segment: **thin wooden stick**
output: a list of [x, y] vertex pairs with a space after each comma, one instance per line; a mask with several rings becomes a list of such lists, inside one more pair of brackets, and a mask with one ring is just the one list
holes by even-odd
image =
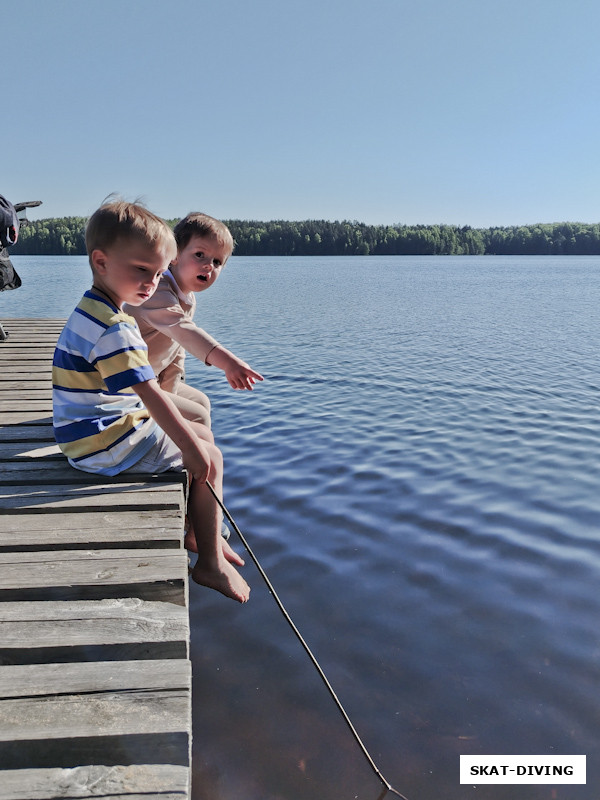
[[[276, 592], [271, 582], [235, 521], [215, 491], [211, 483], [207, 481], [208, 486], [227, 519], [234, 529], [240, 540], [250, 556], [273, 597], [281, 612], [308, 655], [343, 717], [354, 738], [373, 771], [385, 788], [386, 792], [390, 792], [404, 800], [408, 799], [395, 789], [391, 785], [385, 778], [375, 763], [358, 734], [353, 724], [320, 665], [290, 616]], [[382, 796], [377, 799], [382, 800]]]

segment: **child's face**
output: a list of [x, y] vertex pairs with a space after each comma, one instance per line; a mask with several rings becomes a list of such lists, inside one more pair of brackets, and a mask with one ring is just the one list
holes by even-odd
[[195, 235], [190, 240], [186, 246], [180, 250], [172, 264], [171, 269], [179, 287], [184, 293], [205, 291], [215, 282], [231, 253], [228, 247], [221, 244], [215, 238]]
[[97, 250], [92, 251], [92, 262], [94, 266], [94, 285], [110, 297], [119, 309], [126, 302], [133, 306], [139, 306], [149, 298], [156, 290], [160, 277], [168, 268], [171, 254], [162, 247], [156, 248], [137, 242], [118, 242], [105, 251]]

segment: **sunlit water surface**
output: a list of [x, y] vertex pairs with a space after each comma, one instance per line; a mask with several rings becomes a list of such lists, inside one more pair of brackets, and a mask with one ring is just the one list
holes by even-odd
[[[214, 288], [198, 298], [197, 322], [266, 376], [252, 393], [234, 393], [218, 371], [188, 359], [188, 379], [212, 398], [214, 432], [226, 458], [226, 503], [322, 667], [380, 770], [410, 800], [597, 800], [600, 789], [600, 565], [599, 424], [600, 258], [238, 258], [232, 258]], [[250, 602], [242, 607], [202, 588], [191, 587], [194, 720], [194, 800], [377, 800], [382, 788], [249, 558], [244, 573], [253, 588]], [[14, 258], [23, 288], [0, 295], [0, 316], [66, 316], [90, 282], [85, 258]], [[586, 754], [587, 786], [460, 786], [459, 754]]]

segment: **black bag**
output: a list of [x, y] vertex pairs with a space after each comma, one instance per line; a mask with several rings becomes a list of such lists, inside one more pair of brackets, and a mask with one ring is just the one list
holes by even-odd
[[10, 290], [15, 289], [20, 287], [22, 282], [19, 276], [15, 270], [8, 256], [7, 250], [3, 248], [0, 252], [0, 291]]
[[6, 248], [17, 241], [19, 230], [19, 221], [16, 210], [13, 204], [0, 195], [0, 243], [2, 248], [0, 251], [0, 291], [16, 289], [20, 287], [22, 283], [11, 262]]

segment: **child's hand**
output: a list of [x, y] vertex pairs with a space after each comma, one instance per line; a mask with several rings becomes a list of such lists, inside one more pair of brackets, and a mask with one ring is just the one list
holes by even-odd
[[191, 426], [181, 415], [178, 409], [170, 398], [169, 392], [164, 391], [160, 388], [155, 378], [138, 384], [133, 387], [152, 417], [169, 437], [181, 450], [183, 463], [185, 467], [195, 479], [202, 483], [207, 481], [211, 464], [210, 452]]
[[245, 362], [240, 359], [231, 352], [218, 344], [209, 354], [206, 362], [223, 370], [230, 385], [235, 389], [242, 389], [252, 390], [254, 382], [263, 380], [263, 376], [259, 373], [255, 371]]
[[193, 477], [200, 483], [205, 483], [208, 478], [210, 466], [211, 463], [209, 453], [200, 440], [196, 440], [182, 450], [182, 457], [184, 466]]
[[253, 386], [257, 380], [262, 381], [264, 377], [251, 368], [248, 364], [234, 357], [235, 361], [229, 367], [224, 370], [227, 379], [232, 388], [243, 390], [252, 390]]

